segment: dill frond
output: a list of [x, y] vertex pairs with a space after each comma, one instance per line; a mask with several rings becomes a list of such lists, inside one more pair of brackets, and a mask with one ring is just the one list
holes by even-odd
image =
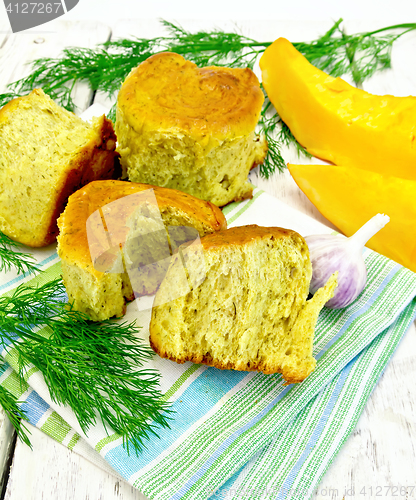
[[87, 433], [99, 416], [107, 431], [112, 430], [122, 437], [127, 449], [132, 446], [137, 453], [145, 446], [145, 441], [152, 434], [157, 435], [157, 427], [168, 427], [170, 411], [159, 390], [160, 373], [142, 366], [154, 355], [153, 351], [137, 337], [138, 328], [134, 322], [130, 324], [109, 320], [100, 323], [89, 321], [84, 314], [73, 310], [65, 301], [65, 288], [60, 278], [40, 286], [20, 285], [10, 297], [0, 297], [0, 338], [5, 348], [15, 350], [18, 357], [18, 375], [23, 378], [27, 369], [32, 365], [41, 371], [53, 401], [70, 406], [78, 420], [82, 430]]
[[[25, 426], [24, 422], [28, 420], [27, 416], [21, 407], [19, 407], [19, 401], [15, 395], [3, 386], [0, 385], [0, 404], [9, 419], [10, 422], [14, 428], [20, 440], [32, 448], [28, 434], [30, 434], [29, 429]], [[0, 376], [6, 371], [7, 366], [4, 360], [0, 358]]]
[[[361, 85], [365, 79], [371, 77], [374, 73], [391, 67], [391, 51], [393, 43], [408, 32], [416, 29], [416, 23], [407, 23], [390, 26], [374, 31], [348, 35], [341, 27], [342, 19], [339, 19], [325, 34], [316, 40], [309, 43], [294, 43], [294, 45], [313, 65], [335, 77], [351, 75], [356, 85]], [[385, 32], [396, 32], [391, 34], [377, 36]]]
[[17, 272], [19, 274], [24, 274], [25, 272], [32, 273], [36, 273], [40, 269], [36, 266], [34, 257], [32, 255], [18, 251], [22, 246], [22, 245], [12, 240], [2, 232], [0, 232], [0, 272], [5, 271], [10, 271], [13, 267]]
[[268, 153], [263, 164], [260, 164], [259, 171], [262, 176], [267, 179], [275, 172], [277, 167], [279, 172], [283, 172], [286, 167], [285, 162], [281, 154], [280, 147], [280, 143], [276, 138], [276, 134], [279, 129], [280, 120], [272, 104], [268, 98], [262, 85], [261, 87], [265, 95], [265, 103], [261, 112], [258, 126], [259, 130], [259, 133], [264, 135], [268, 144]]
[[28, 420], [26, 415], [24, 411], [18, 406], [19, 402], [15, 396], [10, 392], [2, 386], [0, 386], [0, 404], [9, 419], [17, 434], [20, 440], [31, 448], [32, 446], [28, 435], [30, 432], [26, 426], [25, 426], [24, 422]]

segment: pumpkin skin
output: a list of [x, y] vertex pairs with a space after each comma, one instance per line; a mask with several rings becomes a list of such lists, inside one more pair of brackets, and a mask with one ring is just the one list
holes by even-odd
[[416, 221], [416, 181], [389, 176], [351, 167], [331, 165], [294, 165], [289, 164], [288, 168], [298, 186], [321, 213], [347, 236], [354, 234], [365, 222], [378, 213], [384, 213], [390, 217], [390, 221], [385, 227], [369, 240], [366, 246], [416, 272], [416, 239], [415, 235]]
[[355, 167], [408, 179], [416, 179], [416, 97], [376, 96], [354, 87], [340, 78], [333, 78], [310, 64], [304, 56], [298, 52], [288, 40], [280, 38], [266, 49], [260, 61], [263, 84], [271, 101], [282, 119], [289, 127], [296, 138], [312, 155], [338, 165]]

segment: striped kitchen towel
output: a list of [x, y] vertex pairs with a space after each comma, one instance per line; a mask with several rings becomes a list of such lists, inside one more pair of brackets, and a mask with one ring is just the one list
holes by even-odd
[[[169, 429], [159, 429], [157, 437], [151, 437], [145, 450], [138, 455], [128, 454], [120, 436], [108, 434], [99, 422], [85, 436], [70, 409], [52, 403], [41, 374], [35, 371], [29, 373], [27, 385], [23, 387], [17, 380], [13, 356], [8, 357], [11, 366], [4, 365], [0, 383], [19, 396], [31, 422], [70, 448], [90, 457], [97, 453], [121, 476], [152, 499], [184, 499], [229, 498], [241, 499], [278, 498], [308, 499], [342, 444], [351, 431], [382, 371], [416, 314], [416, 275], [392, 261], [369, 250], [364, 250], [368, 272], [368, 284], [355, 303], [341, 310], [324, 309], [319, 317], [314, 344], [314, 354], [317, 359], [316, 370], [301, 384], [285, 386], [280, 375], [227, 371], [189, 363], [180, 365], [156, 356], [149, 362], [149, 367], [160, 370], [162, 389], [175, 411]], [[287, 206], [256, 188], [253, 199], [227, 206], [224, 210], [230, 226], [256, 223], [260, 225], [290, 227], [303, 235], [332, 232], [327, 227]], [[23, 281], [42, 282], [60, 275], [59, 259], [53, 249], [35, 252], [45, 271], [35, 278], [4, 275], [0, 284], [0, 293], [10, 291]], [[137, 318], [141, 337], [147, 342], [150, 311], [138, 311], [134, 304], [129, 304], [126, 320]]]

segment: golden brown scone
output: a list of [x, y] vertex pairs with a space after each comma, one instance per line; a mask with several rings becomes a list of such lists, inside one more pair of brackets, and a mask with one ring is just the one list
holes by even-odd
[[132, 71], [123, 84], [118, 96], [116, 130], [122, 165], [131, 181], [142, 182], [178, 189], [220, 206], [252, 196], [252, 187], [247, 180], [249, 170], [263, 161], [267, 152], [267, 143], [254, 134], [264, 99], [257, 77], [249, 68], [241, 69], [218, 67], [199, 68], [193, 63], [174, 53], [169, 52], [153, 55]]
[[150, 342], [153, 349], [161, 356], [180, 363], [187, 361], [202, 363], [222, 369], [230, 369], [282, 374], [287, 383], [299, 382], [305, 379], [314, 368], [316, 363], [312, 355], [312, 348], [315, 324], [320, 310], [333, 294], [337, 278], [332, 276], [324, 288], [319, 290], [311, 300], [307, 301], [311, 276], [311, 266], [308, 248], [304, 239], [295, 231], [274, 227], [261, 227], [252, 225], [233, 228], [201, 238], [205, 268], [201, 266], [200, 255], [192, 251], [184, 251], [189, 277], [195, 281], [205, 273], [205, 280], [186, 295], [169, 302], [169, 294], [177, 282], [178, 256], [173, 260], [154, 300], [157, 305], [153, 308], [150, 326]]
[[115, 176], [116, 140], [111, 121], [104, 116], [94, 119], [92, 126], [59, 106], [40, 89], [35, 89], [28, 95], [12, 100], [0, 110], [0, 230], [13, 239], [32, 247], [43, 247], [55, 240], [58, 232], [56, 220], [63, 210], [69, 195], [82, 186], [95, 179], [108, 179]]
[[[75, 309], [84, 312], [93, 320], [102, 320], [115, 316], [122, 316], [125, 311], [125, 302], [133, 300], [134, 295], [129, 276], [124, 272], [111, 272], [115, 269], [124, 270], [125, 262], [120, 262], [119, 243], [124, 247], [123, 259], [130, 258], [133, 264], [148, 257], [139, 254], [136, 238], [150, 237], [150, 260], [155, 263], [146, 276], [141, 276], [140, 289], [134, 288], [135, 296], [153, 294], [159, 285], [160, 272], [166, 272], [166, 268], [160, 269], [158, 262], [163, 259], [160, 246], [166, 239], [165, 227], [192, 227], [201, 236], [226, 228], [226, 220], [223, 214], [215, 205], [179, 191], [149, 185], [113, 180], [92, 182], [69, 197], [67, 206], [59, 219], [58, 253], [62, 261], [63, 277], [69, 299]], [[95, 225], [87, 227], [87, 221], [90, 217]], [[110, 237], [116, 248], [111, 249], [108, 243]], [[152, 192], [156, 196], [157, 206], [152, 201]], [[91, 254], [97, 257], [93, 265]], [[141, 194], [140, 199], [132, 195]], [[185, 233], [183, 241], [188, 239]], [[107, 246], [108, 252], [102, 252]]]

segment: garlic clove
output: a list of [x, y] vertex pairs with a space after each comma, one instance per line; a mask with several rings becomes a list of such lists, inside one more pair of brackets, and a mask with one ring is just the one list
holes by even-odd
[[338, 271], [338, 284], [333, 297], [326, 303], [326, 307], [338, 309], [345, 307], [353, 302], [364, 289], [367, 279], [367, 271], [362, 254], [364, 246], [368, 240], [389, 222], [389, 216], [379, 214], [371, 219], [350, 238], [346, 238], [340, 235], [312, 235], [305, 238], [309, 248], [313, 272], [309, 291], [314, 294], [316, 290], [323, 286], [334, 272]]

